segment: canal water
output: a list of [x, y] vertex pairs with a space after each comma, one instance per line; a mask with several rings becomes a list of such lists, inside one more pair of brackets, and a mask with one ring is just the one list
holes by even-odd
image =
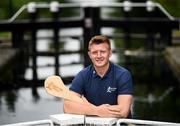
[[[158, 51], [152, 52], [147, 51], [139, 53], [132, 52], [126, 51], [121, 48], [116, 48], [113, 40], [112, 43], [113, 50], [116, 50], [111, 59], [111, 61], [125, 67], [130, 70], [133, 76], [134, 88], [134, 100], [132, 108], [133, 116], [136, 119], [157, 120], [161, 121], [180, 122], [179, 114], [180, 112], [180, 90], [179, 85], [180, 85], [169, 68], [164, 59], [162, 53]], [[63, 102], [61, 99], [48, 95], [45, 91], [43, 87], [32, 88], [30, 87], [5, 90], [0, 92], [0, 125], [2, 124], [15, 123], [20, 122], [37, 120], [44, 119], [48, 119], [49, 115], [63, 113]], [[39, 65], [47, 66], [47, 68], [39, 69], [38, 72], [38, 77], [41, 79], [53, 74], [53, 68], [49, 68], [48, 64], [53, 64], [53, 60], [49, 57], [39, 57], [38, 64]], [[83, 64], [77, 64], [75, 65], [66, 65], [60, 68], [62, 76], [71, 76], [76, 74], [79, 70], [83, 69]], [[77, 54], [71, 54], [58, 57], [62, 64], [69, 64], [81, 61], [81, 57]], [[75, 50], [79, 48], [77, 40], [71, 39], [66, 38], [66, 42], [64, 45], [64, 49], [67, 50], [73, 49]], [[37, 46], [38, 50], [43, 50], [47, 49], [48, 41], [43, 41], [43, 45], [39, 39]], [[32, 79], [32, 70], [29, 68], [27, 68], [24, 75], [25, 79], [30, 80]], [[46, 35], [51, 35], [51, 31], [39, 31], [37, 36]], [[108, 32], [113, 32], [109, 29], [103, 34], [108, 34]], [[29, 64], [31, 65], [31, 60], [29, 60]]]

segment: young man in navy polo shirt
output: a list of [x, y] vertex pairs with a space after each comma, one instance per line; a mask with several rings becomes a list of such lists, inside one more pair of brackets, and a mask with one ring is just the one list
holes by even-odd
[[132, 84], [132, 80], [130, 72], [124, 68], [116, 65], [110, 62], [109, 59], [112, 54], [112, 52], [109, 39], [107, 37], [100, 35], [95, 36], [90, 40], [88, 50], [89, 48], [88, 54], [93, 64], [80, 71], [77, 75], [73, 80], [70, 89], [75, 94], [83, 99], [85, 103], [77, 103], [72, 101], [66, 100], [64, 102], [64, 112], [67, 113], [79, 114], [90, 115], [94, 115], [102, 117], [110, 117], [127, 118], [131, 118], [131, 112], [130, 110], [133, 98], [132, 94], [133, 90]]

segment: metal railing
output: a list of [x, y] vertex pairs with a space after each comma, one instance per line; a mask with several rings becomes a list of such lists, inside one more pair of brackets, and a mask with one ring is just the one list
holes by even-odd
[[53, 122], [50, 120], [39, 120], [37, 121], [31, 121], [27, 122], [17, 123], [12, 124], [2, 125], [3, 126], [30, 126], [41, 125], [45, 125], [54, 126]]
[[120, 125], [124, 123], [127, 124], [144, 125], [157, 126], [180, 126], [180, 124], [178, 123], [165, 122], [159, 121], [150, 121], [144, 120], [130, 119], [119, 119], [116, 124], [116, 126], [122, 126]]
[[[90, 2], [72, 3], [59, 3], [55, 1], [51, 2], [50, 4], [46, 3], [39, 3], [31, 2], [22, 6], [8, 21], [11, 22], [13, 22], [26, 8], [29, 13], [33, 13], [36, 12], [36, 9], [41, 8], [49, 8], [50, 10], [50, 12], [58, 12], [60, 8], [67, 8], [78, 7], [82, 8], [87, 7], [122, 7], [124, 11], [126, 11], [127, 12], [132, 10], [132, 8], [142, 7], [146, 7], [146, 10], [149, 12], [153, 11], [155, 7], [159, 8], [164, 14], [168, 19], [173, 20], [174, 20], [174, 17], [167, 12], [160, 3], [153, 2], [149, 0], [150, 1], [144, 2], [146, 3], [134, 2], [126, 1], [119, 3], [121, 2]], [[81, 16], [79, 17], [83, 17], [84, 15], [83, 11], [81, 11]]]
[[[110, 121], [108, 122], [110, 123], [104, 123], [104, 124], [102, 123], [102, 119], [106, 120], [107, 119], [106, 118], [101, 118], [100, 120], [99, 116], [97, 120], [96, 117], [92, 117], [91, 118], [91, 122], [89, 122], [83, 121], [86, 123], [82, 125], [86, 125], [84, 126], [89, 125], [97, 125], [101, 126], [101, 125], [103, 126], [104, 125], [111, 126], [115, 124], [117, 125], [115, 126], [119, 126], [127, 124], [129, 125], [130, 124], [134, 126], [138, 125], [142, 125], [159, 126], [180, 126], [180, 123], [165, 122], [161, 121], [154, 121], [146, 120], [130, 119], [120, 119], [115, 122], [114, 120], [112, 124], [112, 121]], [[64, 125], [63, 123], [64, 119], [62, 118], [60, 119], [59, 119], [58, 123], [53, 121], [54, 120], [43, 120], [33, 121], [18, 123], [3, 125], [1, 126], [30, 126], [43, 125], [43, 126], [45, 125], [54, 126], [55, 124], [60, 125]], [[65, 121], [67, 121], [66, 125], [72, 125], [71, 120], [71, 118], [68, 118], [70, 119]], [[107, 118], [109, 120], [110, 120], [112, 119], [108, 118]], [[94, 118], [94, 122], [93, 123], [93, 118]], [[85, 119], [87, 118], [82, 118]], [[61, 122], [62, 120], [62, 124]]]

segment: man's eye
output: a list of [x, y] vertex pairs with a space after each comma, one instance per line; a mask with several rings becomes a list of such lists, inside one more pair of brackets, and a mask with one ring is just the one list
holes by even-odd
[[92, 54], [97, 54], [97, 52], [92, 52]]
[[107, 51], [101, 51], [102, 55], [103, 54]]

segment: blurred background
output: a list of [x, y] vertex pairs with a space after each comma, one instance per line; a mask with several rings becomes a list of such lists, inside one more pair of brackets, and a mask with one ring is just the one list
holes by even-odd
[[113, 54], [111, 58], [111, 61], [126, 68], [132, 73], [134, 86], [134, 99], [132, 109], [134, 119], [138, 119], [175, 122], [180, 122], [179, 114], [180, 110], [180, 35], [179, 27], [180, 7], [180, 0], [124, 0], [99, 0], [98, 2], [95, 0], [59, 0], [54, 1], [50, 0], [1, 0], [0, 3], [0, 125], [4, 124], [45, 119], [49, 118], [49, 115], [63, 113], [63, 102], [61, 99], [48, 95], [45, 91], [43, 87], [44, 80], [51, 75], [60, 75], [63, 79], [64, 83], [69, 86], [74, 76], [82, 69], [91, 63], [87, 55], [87, 46], [91, 37], [98, 34], [102, 34], [108, 36], [112, 43]]

